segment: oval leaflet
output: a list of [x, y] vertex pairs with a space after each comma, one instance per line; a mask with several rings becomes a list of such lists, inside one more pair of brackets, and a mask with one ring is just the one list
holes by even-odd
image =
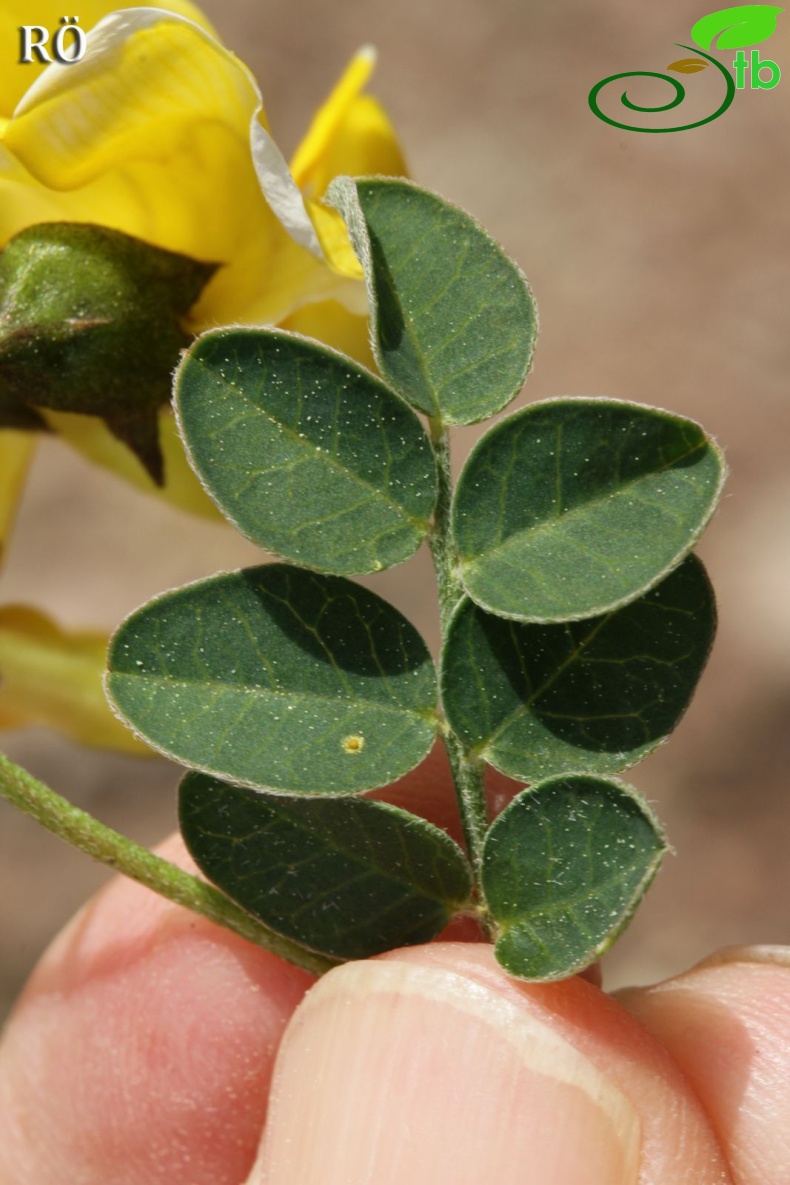
[[164, 595], [140, 609], [123, 623], [111, 642], [107, 689], [118, 710], [147, 742], [186, 765], [245, 785], [279, 792], [318, 795], [352, 794], [383, 785], [405, 774], [425, 757], [436, 735], [436, 676], [430, 656], [418, 632], [386, 601], [347, 580], [277, 564], [217, 576]]

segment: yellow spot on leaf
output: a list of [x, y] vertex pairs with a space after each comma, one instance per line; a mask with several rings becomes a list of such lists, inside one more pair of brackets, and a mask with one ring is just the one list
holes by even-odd
[[358, 735], [352, 735], [345, 738], [342, 742], [342, 746], [345, 752], [351, 754], [359, 753], [364, 748], [364, 738]]

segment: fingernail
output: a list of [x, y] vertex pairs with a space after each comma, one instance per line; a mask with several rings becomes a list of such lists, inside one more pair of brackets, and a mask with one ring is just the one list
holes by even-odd
[[765, 964], [775, 966], [790, 967], [790, 947], [777, 945], [762, 944], [723, 947], [707, 956], [689, 970], [693, 971], [736, 963], [755, 964]]
[[633, 1106], [584, 1055], [551, 1028], [531, 1006], [450, 969], [397, 960], [377, 960], [338, 967], [322, 979], [303, 1001], [290, 1023], [278, 1057], [266, 1133], [249, 1185], [446, 1185], [469, 1181], [521, 1185], [528, 1180], [554, 1185], [636, 1185], [639, 1171], [640, 1123]]

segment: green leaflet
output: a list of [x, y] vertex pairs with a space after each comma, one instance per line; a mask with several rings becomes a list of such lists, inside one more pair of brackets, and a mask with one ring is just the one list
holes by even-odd
[[450, 626], [442, 661], [442, 700], [449, 725], [476, 757], [481, 757], [508, 775], [529, 781], [577, 770], [604, 774], [617, 772], [641, 760], [673, 730], [690, 701], [712, 644], [715, 628], [715, 607], [712, 590], [700, 560], [691, 555], [673, 572], [641, 598], [603, 616], [560, 624], [526, 624], [492, 616], [467, 599], [462, 602]]
[[661, 827], [648, 807], [631, 788], [615, 780], [577, 774], [538, 783], [519, 794], [494, 822], [486, 837], [482, 878], [487, 903], [500, 931], [494, 951], [499, 962], [510, 974], [529, 979], [553, 980], [577, 973], [602, 954], [627, 924], [657, 870], [666, 847]]
[[715, 508], [726, 472], [721, 452], [696, 423], [643, 405], [600, 399], [560, 399], [534, 404], [492, 428], [472, 451], [459, 480], [453, 507], [453, 532], [461, 563], [461, 580], [472, 599], [492, 613], [521, 620], [550, 622], [589, 617], [612, 610], [641, 595], [666, 575], [691, 549]]
[[190, 773], [180, 787], [180, 822], [186, 845], [203, 873], [242, 907], [276, 931], [322, 953], [346, 959], [364, 958], [392, 948], [429, 941], [444, 928], [456, 911], [467, 903], [472, 889], [470, 869], [460, 848], [442, 831], [418, 817], [389, 804], [363, 799], [305, 799], [268, 795], [224, 783], [206, 775]]
[[327, 201], [341, 211], [366, 275], [371, 310], [373, 348], [381, 372], [413, 407], [446, 424], [470, 424], [496, 413], [516, 396], [528, 375], [536, 332], [536, 309], [525, 276], [475, 220], [436, 195], [401, 179], [339, 179], [331, 184]]
[[111, 641], [107, 689], [118, 710], [147, 742], [183, 763], [249, 786], [316, 795], [352, 794], [391, 782], [423, 760], [435, 736], [436, 679], [431, 658], [419, 634], [395, 609], [373, 593], [342, 578], [321, 575], [284, 565], [275, 564], [210, 578], [159, 597], [127, 618]]
[[221, 329], [199, 338], [182, 362], [176, 382], [175, 407], [192, 463], [217, 505], [245, 535], [264, 548], [306, 566], [341, 574], [373, 572], [403, 561], [415, 551], [427, 531], [436, 498], [436, 468], [430, 444], [416, 415], [381, 381], [349, 359], [305, 338], [275, 330]]

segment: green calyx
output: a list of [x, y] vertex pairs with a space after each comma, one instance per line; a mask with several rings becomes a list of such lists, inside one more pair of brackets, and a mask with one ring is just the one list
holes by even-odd
[[216, 264], [203, 263], [151, 245], [106, 227], [77, 223], [43, 223], [30, 227], [13, 237], [0, 256], [0, 426], [39, 430], [47, 429], [44, 409], [100, 416], [115, 435], [132, 449], [157, 483], [163, 480], [162, 457], [158, 439], [157, 412], [170, 398], [172, 371], [191, 337], [183, 327], [184, 319], [216, 269]]

